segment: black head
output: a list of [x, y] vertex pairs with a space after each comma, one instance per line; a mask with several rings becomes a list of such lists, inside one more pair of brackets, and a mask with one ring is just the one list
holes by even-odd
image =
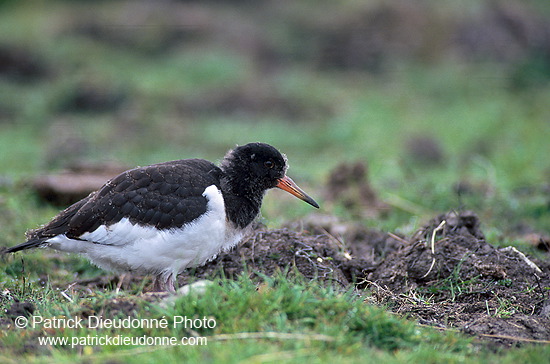
[[271, 188], [278, 187], [290, 193], [316, 207], [318, 207], [317, 203], [297, 186], [290, 178], [286, 177], [286, 171], [288, 167], [286, 156], [282, 154], [275, 148], [270, 145], [263, 143], [250, 143], [242, 146], [239, 146], [228, 152], [221, 163], [221, 167], [228, 180], [231, 193], [238, 195], [250, 194], [262, 197], [265, 191]]

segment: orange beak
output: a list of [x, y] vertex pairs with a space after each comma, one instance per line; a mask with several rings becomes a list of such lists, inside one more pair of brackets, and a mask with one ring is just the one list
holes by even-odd
[[289, 177], [285, 176], [283, 178], [279, 179], [278, 184], [275, 186], [291, 194], [313, 206], [319, 209], [319, 205], [309, 196], [293, 181]]

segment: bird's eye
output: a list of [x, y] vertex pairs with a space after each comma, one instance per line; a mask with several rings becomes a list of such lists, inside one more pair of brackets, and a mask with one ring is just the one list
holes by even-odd
[[270, 169], [274, 167], [274, 162], [270, 160], [269, 160], [264, 163], [265, 167], [269, 168]]

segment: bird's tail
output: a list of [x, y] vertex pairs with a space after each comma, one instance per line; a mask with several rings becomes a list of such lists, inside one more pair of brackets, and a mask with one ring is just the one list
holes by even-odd
[[14, 246], [15, 247], [5, 248], [2, 252], [2, 254], [14, 253], [15, 252], [23, 250], [35, 248], [40, 246], [45, 243], [46, 239], [42, 238], [37, 238], [39, 239], [33, 239], [29, 240], [24, 243]]

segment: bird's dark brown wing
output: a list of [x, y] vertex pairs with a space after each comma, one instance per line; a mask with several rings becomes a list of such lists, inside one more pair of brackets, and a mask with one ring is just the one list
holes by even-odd
[[145, 226], [153, 226], [159, 229], [168, 229], [182, 226], [193, 221], [207, 210], [207, 199], [202, 195], [208, 186], [216, 185], [219, 189], [221, 170], [210, 162], [199, 159], [189, 159], [163, 163], [129, 170], [108, 181], [102, 188], [58, 214], [53, 220], [41, 228], [28, 232], [28, 242], [9, 249], [8, 252], [31, 248], [42, 244], [49, 238], [62, 234], [70, 238], [77, 239], [84, 233], [93, 231], [102, 225], [110, 226], [125, 217], [133, 223]]

